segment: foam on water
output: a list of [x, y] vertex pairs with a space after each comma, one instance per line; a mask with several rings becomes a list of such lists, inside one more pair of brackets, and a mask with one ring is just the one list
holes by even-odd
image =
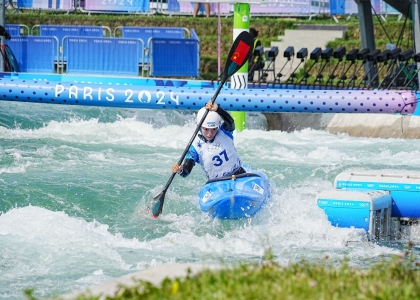
[[[155, 265], [171, 262], [198, 262], [232, 264], [239, 262], [258, 262], [269, 248], [278, 262], [285, 264], [303, 259], [316, 262], [327, 256], [335, 262], [347, 256], [351, 264], [365, 266], [383, 256], [399, 253], [405, 241], [411, 238], [417, 248], [420, 243], [420, 226], [412, 226], [400, 244], [368, 244], [364, 230], [349, 228], [336, 228], [331, 226], [322, 210], [317, 207], [316, 197], [321, 191], [332, 190], [335, 176], [342, 171], [351, 170], [418, 169], [420, 141], [410, 140], [355, 138], [307, 129], [292, 133], [251, 129], [235, 133], [236, 145], [243, 161], [254, 168], [265, 172], [270, 180], [272, 195], [270, 203], [251, 220], [215, 220], [202, 213], [197, 206], [197, 194], [205, 179], [202, 171], [197, 166], [188, 178], [175, 177], [167, 193], [163, 213], [158, 219], [152, 219], [145, 212], [149, 201], [160, 192], [171, 174], [170, 168], [180, 157], [195, 128], [194, 115], [153, 111], [141, 112], [120, 109], [110, 110], [91, 108], [0, 103], [3, 110], [0, 120], [8, 126], [0, 126], [0, 196], [0, 299], [21, 299], [23, 288], [35, 287], [36, 295], [47, 296], [69, 292]], [[11, 119], [19, 119], [16, 125]], [[3, 112], [12, 111], [9, 116]]]

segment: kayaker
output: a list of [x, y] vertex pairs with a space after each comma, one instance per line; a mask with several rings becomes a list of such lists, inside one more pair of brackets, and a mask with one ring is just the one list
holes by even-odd
[[172, 168], [172, 173], [177, 173], [184, 177], [188, 176], [196, 163], [200, 164], [205, 172], [208, 180], [226, 176], [237, 175], [247, 172], [242, 167], [241, 161], [234, 145], [233, 134], [235, 127], [234, 120], [231, 115], [217, 104], [209, 101], [206, 106], [200, 109], [197, 115], [197, 125], [201, 120], [207, 108], [209, 111], [203, 123], [197, 136], [190, 147], [182, 165], [174, 164]]

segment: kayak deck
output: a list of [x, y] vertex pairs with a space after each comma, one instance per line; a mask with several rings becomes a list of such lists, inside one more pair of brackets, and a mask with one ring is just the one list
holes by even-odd
[[219, 178], [208, 181], [199, 192], [199, 202], [201, 210], [207, 213], [214, 218], [227, 219], [234, 219], [247, 218], [252, 216], [261, 209], [268, 199], [270, 195], [268, 180], [264, 174], [259, 172], [247, 173]]

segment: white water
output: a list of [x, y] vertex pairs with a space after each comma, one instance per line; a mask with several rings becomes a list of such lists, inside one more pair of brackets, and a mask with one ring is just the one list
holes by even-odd
[[167, 111], [142, 111], [0, 102], [0, 183], [0, 299], [23, 299], [23, 289], [33, 287], [36, 295], [44, 297], [65, 293], [95, 285], [132, 272], [168, 262], [196, 262], [232, 264], [239, 262], [258, 262], [270, 248], [277, 262], [285, 264], [303, 259], [315, 262], [328, 256], [333, 263], [347, 257], [352, 264], [364, 267], [383, 257], [400, 252], [407, 240], [411, 240], [417, 249], [420, 243], [420, 226], [413, 226], [401, 242], [389, 244], [368, 244], [364, 230], [349, 228], [336, 228], [330, 225], [323, 211], [316, 206], [317, 193], [332, 189], [335, 176], [344, 170], [380, 170], [387, 169], [418, 170], [420, 165], [420, 141], [412, 140], [356, 138], [307, 129], [292, 133], [259, 130], [257, 125], [235, 135], [236, 145], [243, 161], [253, 167], [266, 173], [272, 185], [272, 198], [270, 203], [251, 220], [222, 221], [209, 218], [198, 209], [196, 195], [205, 178], [198, 166], [187, 179], [176, 177], [166, 195], [163, 215], [155, 220], [144, 213], [151, 198], [159, 194], [169, 177], [171, 165], [179, 159], [195, 128], [192, 115]]

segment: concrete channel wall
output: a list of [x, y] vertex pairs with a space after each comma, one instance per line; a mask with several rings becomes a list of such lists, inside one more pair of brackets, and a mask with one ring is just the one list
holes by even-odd
[[293, 113], [273, 114], [266, 113], [267, 125], [267, 130], [278, 130], [291, 132], [297, 130], [302, 130], [306, 128], [310, 128], [316, 130], [324, 130], [330, 133], [335, 134], [341, 133], [356, 137], [387, 138], [393, 138], [416, 139], [420, 138], [420, 116], [407, 116], [397, 115], [375, 114], [300, 114]]
[[[267, 130], [280, 130], [289, 132], [309, 128], [317, 130], [325, 130], [333, 134], [342, 133], [357, 137], [388, 138], [402, 138], [415, 139], [420, 138], [420, 116], [409, 116], [378, 114], [309, 114], [305, 113], [297, 114], [293, 113], [271, 114], [265, 113], [267, 120]], [[272, 41], [270, 45], [262, 45], [266, 48], [276, 46], [279, 48], [279, 54], [276, 59], [275, 64], [275, 71], [269, 74], [267, 82], [274, 80], [273, 76], [281, 71], [283, 75], [282, 79], [287, 78], [294, 69], [299, 66], [300, 60], [296, 58], [290, 61], [283, 57], [283, 53], [286, 48], [290, 46], [294, 47], [295, 53], [304, 47], [308, 49], [308, 53], [311, 53], [315, 48], [320, 47], [324, 50], [328, 42], [339, 38], [343, 38], [346, 30], [346, 26], [334, 25], [297, 25], [296, 30], [286, 30], [284, 36], [279, 36], [279, 41]]]

